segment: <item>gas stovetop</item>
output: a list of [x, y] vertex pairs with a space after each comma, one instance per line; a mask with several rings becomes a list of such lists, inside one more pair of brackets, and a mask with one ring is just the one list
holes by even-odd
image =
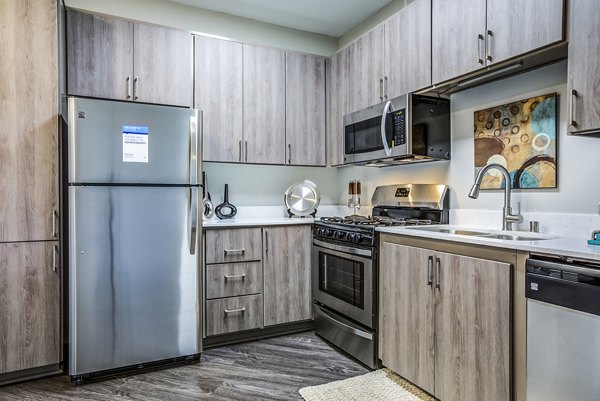
[[364, 246], [375, 246], [375, 231], [377, 227], [427, 225], [448, 223], [448, 188], [444, 185], [413, 184], [380, 186], [376, 188], [372, 200], [372, 204], [376, 205], [371, 216], [352, 215], [343, 217], [324, 217], [314, 222], [313, 238], [325, 241], [332, 241]]
[[384, 216], [371, 216], [349, 215], [351, 216], [339, 217], [321, 217], [320, 221], [327, 223], [332, 223], [359, 226], [371, 226], [375, 227], [380, 226], [394, 226], [417, 225], [430, 225], [433, 223], [431, 219], [420, 219]]

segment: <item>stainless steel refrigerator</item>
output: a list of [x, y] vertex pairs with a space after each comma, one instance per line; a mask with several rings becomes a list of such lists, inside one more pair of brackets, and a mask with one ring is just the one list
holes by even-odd
[[154, 105], [70, 97], [68, 103], [67, 157], [68, 191], [69, 373], [75, 382], [94, 374], [122, 368], [148, 366], [157, 363], [175, 362], [198, 358], [202, 346], [201, 327], [201, 223], [200, 212], [201, 142], [202, 114], [198, 110]]

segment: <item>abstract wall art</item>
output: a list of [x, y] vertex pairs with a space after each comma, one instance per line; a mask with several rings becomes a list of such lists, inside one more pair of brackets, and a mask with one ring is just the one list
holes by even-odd
[[[475, 174], [487, 164], [496, 163], [503, 165], [510, 172], [512, 189], [525, 189], [557, 188], [557, 93], [548, 94], [474, 112]], [[503, 176], [496, 170], [490, 170], [484, 178], [481, 185], [481, 189], [496, 189], [504, 187]]]

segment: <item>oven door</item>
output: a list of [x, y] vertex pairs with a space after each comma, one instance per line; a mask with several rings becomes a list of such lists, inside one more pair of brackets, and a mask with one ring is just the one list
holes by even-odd
[[356, 248], [333, 244], [313, 239], [313, 254], [312, 273], [314, 300], [330, 308], [347, 317], [372, 328], [374, 327], [373, 318], [373, 269], [372, 250], [368, 249]]

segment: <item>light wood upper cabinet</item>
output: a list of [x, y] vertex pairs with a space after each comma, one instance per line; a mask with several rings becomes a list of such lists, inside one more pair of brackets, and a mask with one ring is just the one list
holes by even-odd
[[428, 271], [428, 259], [433, 258], [432, 251], [384, 242], [381, 251], [379, 285], [379, 357], [384, 365], [430, 393], [434, 393], [434, 300], [431, 287], [428, 283], [432, 265]]
[[193, 39], [190, 33], [157, 26], [135, 23], [133, 39], [134, 47], [134, 86], [133, 91], [134, 99], [141, 102], [174, 105], [191, 107], [193, 100]]
[[344, 161], [344, 135], [343, 116], [351, 111], [352, 107], [350, 93], [354, 87], [354, 83], [351, 78], [350, 73], [350, 61], [352, 58], [352, 47], [347, 47], [334, 54], [329, 61], [328, 76], [328, 89], [329, 93], [328, 100], [328, 130], [327, 134], [328, 142], [328, 159], [331, 166], [343, 165]]
[[242, 154], [243, 130], [242, 125], [242, 88], [243, 67], [242, 58], [242, 44], [229, 41], [200, 36], [195, 36], [195, 108], [203, 111], [203, 161], [232, 162], [242, 162]]
[[285, 97], [286, 101], [286, 165], [301, 165], [322, 166], [326, 165], [325, 104], [325, 58], [317, 56], [287, 52], [286, 57], [286, 92]]
[[290, 225], [292, 226], [270, 227], [264, 227], [264, 254], [263, 258], [264, 264], [264, 325], [267, 326], [311, 319], [312, 315], [311, 266], [312, 232], [310, 225]]
[[593, 0], [571, 0], [569, 12], [569, 38], [568, 61], [568, 84], [570, 100], [569, 105], [569, 133], [600, 133], [600, 84], [599, 80], [600, 74], [600, 65], [597, 58], [600, 50], [600, 2]]
[[193, 81], [193, 66], [192, 61], [193, 47], [191, 34], [185, 32], [103, 16], [93, 15], [67, 9], [67, 90], [69, 94], [75, 95], [191, 107], [192, 103]]
[[125, 100], [132, 100], [133, 70], [133, 23], [125, 20], [84, 13], [67, 8], [67, 71], [68, 93], [75, 95]]
[[[60, 282], [59, 261], [57, 253], [58, 242], [22, 242], [14, 243], [0, 244], [0, 316], [0, 374], [51, 365], [58, 365], [61, 358], [60, 327]], [[53, 3], [53, 1], [47, 1], [43, 3]]]
[[483, 400], [504, 401], [511, 398], [511, 275], [512, 265], [508, 263], [452, 254], [384, 241], [381, 245], [379, 319], [379, 356], [383, 364], [440, 399], [446, 401]]
[[0, 37], [3, 41], [0, 59], [0, 75], [2, 79], [0, 86], [0, 162], [3, 176], [0, 180], [0, 242], [48, 240], [58, 238], [58, 181], [58, 85], [56, 0], [2, 1], [0, 9]]
[[564, 0], [487, 0], [487, 27], [486, 38], [487, 44], [486, 51], [487, 65], [491, 65], [551, 44], [563, 40], [564, 15], [563, 11], [564, 5]]
[[478, 400], [495, 401], [505, 401], [511, 399], [511, 321], [510, 317], [511, 293], [511, 264], [436, 252], [436, 262], [439, 266], [438, 275], [439, 288], [435, 290], [435, 340], [435, 396], [441, 400], [450, 401]]
[[285, 52], [282, 50], [249, 45], [243, 45], [243, 108], [244, 146], [242, 160], [249, 163], [270, 164], [285, 164], [285, 111], [286, 107], [285, 96]]
[[384, 24], [380, 24], [350, 44], [349, 57], [351, 57], [350, 64], [350, 73], [353, 86], [348, 93], [350, 97], [351, 111], [357, 111], [378, 103], [384, 100]]
[[469, 73], [485, 66], [485, 41], [486, 17], [486, 0], [432, 0], [432, 83], [439, 83]]
[[564, 0], [432, 0], [432, 80], [434, 84], [450, 80], [483, 68], [564, 40]]
[[417, 0], [404, 8], [385, 22], [384, 97], [392, 98], [427, 87], [431, 85], [431, 0]]

